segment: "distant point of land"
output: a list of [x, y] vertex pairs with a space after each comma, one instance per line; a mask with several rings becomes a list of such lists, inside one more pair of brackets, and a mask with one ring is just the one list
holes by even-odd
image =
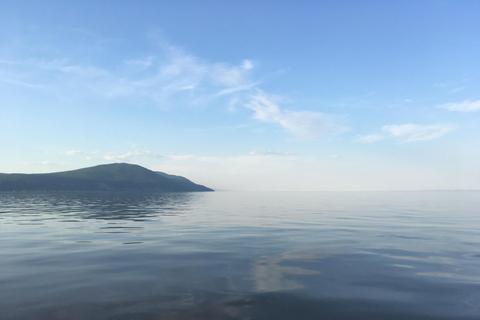
[[156, 172], [137, 165], [122, 163], [115, 163], [62, 172], [39, 174], [0, 174], [0, 191], [101, 191], [138, 191], [173, 192], [215, 191], [202, 185], [196, 184], [186, 178], [179, 176], [171, 175], [161, 172]]

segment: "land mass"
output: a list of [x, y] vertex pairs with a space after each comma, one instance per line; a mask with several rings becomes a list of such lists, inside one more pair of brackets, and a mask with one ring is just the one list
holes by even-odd
[[179, 176], [171, 175], [161, 172], [156, 172], [137, 165], [122, 163], [115, 163], [62, 172], [39, 174], [0, 174], [0, 191], [139, 191], [172, 192], [215, 191], [202, 185], [196, 184], [186, 178]]

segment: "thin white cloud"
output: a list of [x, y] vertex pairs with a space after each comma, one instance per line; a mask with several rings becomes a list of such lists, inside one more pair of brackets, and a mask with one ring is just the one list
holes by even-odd
[[249, 68], [245, 68], [243, 65], [239, 66], [231, 66], [227, 64], [219, 63], [215, 63], [208, 68], [209, 76], [214, 84], [225, 87], [229, 88], [233, 88], [245, 85], [246, 74], [249, 70], [253, 68], [253, 64]]
[[34, 84], [22, 81], [4, 78], [0, 78], [0, 82], [2, 82], [8, 85], [12, 85], [22, 87], [33, 89], [42, 89], [45, 87], [42, 85], [38, 84]]
[[251, 90], [259, 82], [251, 80], [251, 74], [256, 64], [250, 60], [244, 60], [237, 64], [215, 62], [211, 63], [200, 59], [176, 47], [169, 45], [164, 45], [157, 55], [152, 55], [145, 58], [118, 61], [113, 68], [107, 69], [87, 64], [79, 64], [67, 59], [30, 59], [14, 61], [0, 60], [5, 67], [0, 76], [0, 83], [11, 86], [20, 86], [35, 89], [41, 89], [58, 97], [70, 100], [76, 100], [102, 97], [106, 99], [124, 98], [145, 99], [155, 102], [161, 106], [170, 105], [187, 105], [202, 102], [207, 104], [213, 99], [217, 99], [225, 95], [234, 95], [243, 91]]
[[150, 56], [144, 59], [125, 60], [124, 63], [124, 64], [133, 71], [138, 71], [136, 72], [143, 70], [152, 66], [154, 58], [151, 56]]
[[454, 93], [459, 92], [466, 89], [464, 88], [466, 87], [459, 87], [455, 88], [451, 90], [450, 89], [450, 93]]
[[61, 152], [69, 156], [84, 156], [86, 160], [92, 160], [94, 155], [96, 155], [100, 152], [96, 151], [90, 152], [87, 152], [76, 150], [68, 150], [70, 151]]
[[456, 103], [449, 103], [438, 106], [437, 108], [440, 108], [445, 109], [451, 111], [467, 112], [480, 111], [480, 100], [473, 101], [467, 100], [462, 102]]
[[68, 150], [70, 151], [66, 151], [65, 154], [69, 155], [73, 155], [84, 154], [86, 153], [76, 150]]
[[184, 161], [182, 160], [187, 160], [191, 159], [198, 158], [193, 155], [189, 154], [190, 155], [166, 155], [165, 158], [175, 160]]
[[259, 83], [257, 82], [253, 82], [244, 85], [240, 85], [235, 87], [231, 87], [220, 91], [215, 94], [217, 97], [225, 95], [243, 91], [247, 91], [256, 87]]
[[76, 150], [67, 150], [69, 151], [61, 152], [67, 155], [92, 155], [100, 153], [98, 151], [88, 152]]
[[346, 131], [348, 129], [340, 125], [336, 116], [319, 112], [307, 111], [293, 111], [281, 109], [278, 105], [282, 98], [276, 96], [267, 94], [262, 91], [258, 90], [256, 94], [251, 96], [249, 101], [245, 106], [255, 112], [254, 117], [259, 120], [267, 122], [272, 122], [280, 124], [286, 131], [301, 139], [317, 139], [326, 138], [332, 135]]
[[136, 151], [131, 151], [121, 154], [108, 154], [104, 155], [104, 159], [118, 161], [127, 160], [131, 158], [163, 158], [164, 156], [150, 151], [138, 150], [134, 150]]
[[250, 152], [249, 155], [254, 156], [288, 156], [293, 155], [293, 153], [274, 150], [264, 149], [266, 148], [261, 148], [259, 149], [255, 149]]
[[37, 166], [62, 166], [66, 164], [62, 163], [52, 162], [47, 161], [44, 161], [40, 162], [25, 162], [24, 164], [28, 165]]
[[[39, 88], [59, 101], [77, 104], [83, 102], [104, 102], [101, 100], [131, 99], [137, 103], [146, 103], [168, 108], [175, 106], [208, 106], [220, 100], [226, 110], [233, 111], [239, 106], [244, 106], [254, 111], [254, 117], [262, 121], [278, 123], [289, 133], [300, 139], [320, 139], [329, 137], [347, 130], [344, 126], [340, 125], [338, 116], [312, 111], [298, 111], [284, 110], [278, 106], [279, 98], [265, 93], [258, 88], [259, 82], [251, 78], [257, 63], [246, 59], [237, 64], [205, 61], [175, 46], [163, 44], [157, 55], [113, 62], [114, 67], [108, 69], [86, 64], [79, 64], [67, 59], [29, 59], [21, 61], [1, 61], [7, 68], [7, 77], [0, 77], [8, 80], [7, 85], [34, 87], [38, 84], [44, 86]], [[106, 155], [112, 159], [122, 155]]]
[[370, 143], [379, 141], [384, 139], [384, 136], [383, 136], [379, 134], [370, 134], [368, 135], [362, 136], [356, 139], [357, 142], [366, 143]]
[[242, 63], [242, 68], [246, 70], [249, 70], [253, 68], [254, 67], [254, 63], [250, 60], [244, 60]]
[[400, 125], [387, 125], [382, 127], [382, 131], [383, 131], [389, 134], [393, 137], [403, 139], [403, 141], [408, 142], [431, 140], [438, 138], [444, 135], [453, 130], [453, 126], [449, 125], [428, 125], [406, 124]]
[[410, 142], [430, 140], [436, 139], [448, 133], [454, 129], [454, 126], [447, 124], [429, 125], [407, 124], [386, 125], [381, 128], [383, 132], [382, 134], [372, 134], [359, 137], [355, 141], [363, 143], [371, 143], [387, 139], [397, 139], [403, 142]]

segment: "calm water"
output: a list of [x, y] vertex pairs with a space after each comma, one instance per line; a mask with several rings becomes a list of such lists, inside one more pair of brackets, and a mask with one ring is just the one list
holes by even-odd
[[0, 194], [0, 319], [307, 319], [480, 319], [480, 192], [282, 193], [217, 193], [140, 194], [114, 193], [40, 193]]

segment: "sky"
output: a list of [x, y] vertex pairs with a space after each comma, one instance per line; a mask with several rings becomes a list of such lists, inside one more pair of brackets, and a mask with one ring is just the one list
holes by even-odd
[[301, 191], [440, 190], [480, 189], [480, 1], [425, 0], [421, 1], [183, 1], [51, 1], [7, 1], [0, 2], [0, 173], [40, 173], [64, 171], [108, 163], [122, 162], [140, 165], [150, 169], [183, 176], [217, 190]]

